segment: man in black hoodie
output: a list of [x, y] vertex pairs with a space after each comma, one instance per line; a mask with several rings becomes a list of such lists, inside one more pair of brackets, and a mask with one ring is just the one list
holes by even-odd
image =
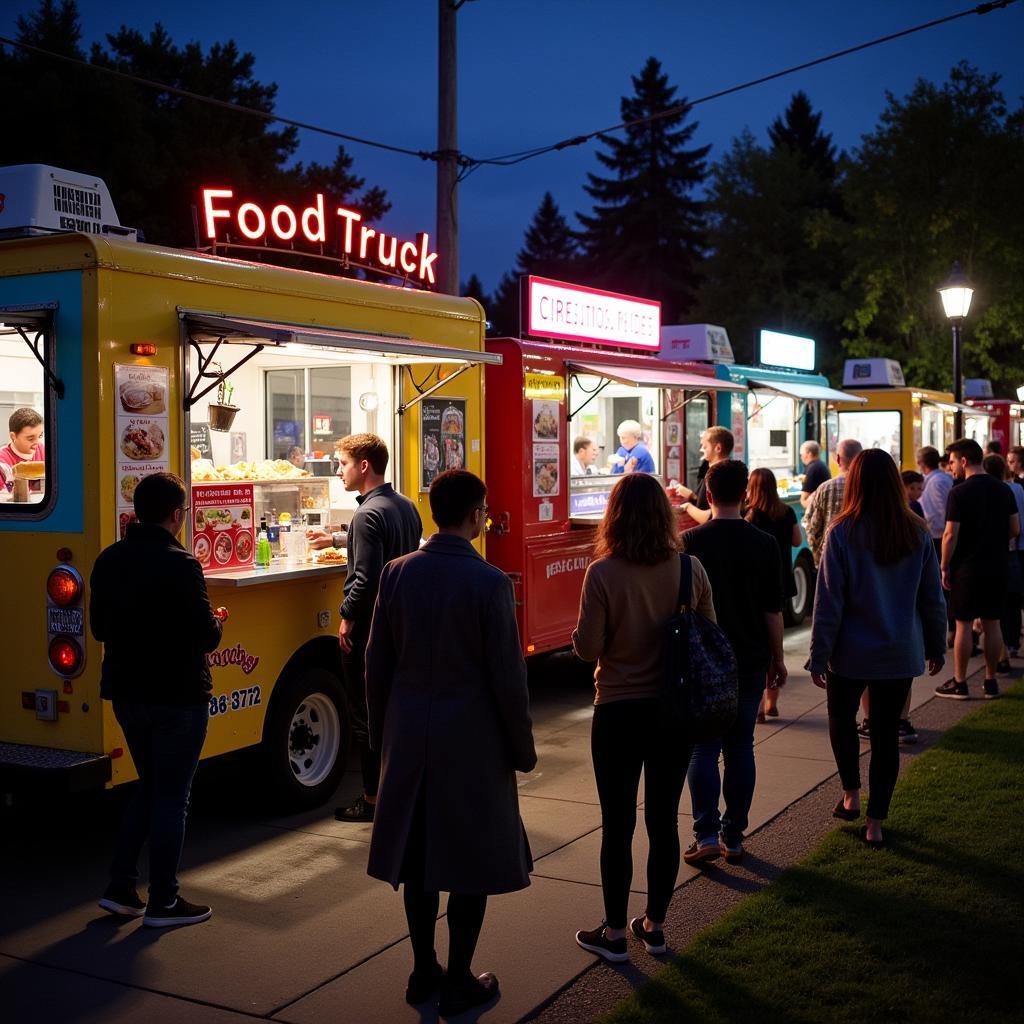
[[[178, 894], [177, 868], [182, 848], [189, 791], [206, 735], [211, 677], [205, 656], [221, 641], [222, 625], [211, 608], [200, 563], [176, 540], [190, 508], [184, 483], [172, 473], [158, 473], [144, 478], [135, 490], [134, 505], [138, 522], [128, 526], [125, 538], [104, 550], [97, 559], [90, 580], [90, 625], [93, 634], [104, 646], [100, 696], [111, 701], [141, 782], [122, 822], [108, 888], [98, 904], [113, 914], [142, 917], [147, 926], [193, 925], [211, 917], [211, 907], [189, 903]], [[142, 902], [136, 890], [138, 857], [148, 837], [150, 878], [148, 906]]]

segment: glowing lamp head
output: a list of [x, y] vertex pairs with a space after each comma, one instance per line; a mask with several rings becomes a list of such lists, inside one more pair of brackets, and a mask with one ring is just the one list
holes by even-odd
[[967, 316], [971, 303], [974, 290], [959, 263], [955, 262], [949, 277], [938, 289], [946, 316], [950, 319], [960, 319]]
[[53, 639], [50, 644], [48, 655], [51, 666], [61, 675], [74, 675], [81, 666], [83, 657], [82, 649], [76, 641], [68, 637], [60, 636]]
[[47, 580], [47, 593], [51, 601], [59, 607], [67, 607], [76, 603], [82, 595], [82, 584], [81, 577], [71, 569], [63, 567], [58, 567], [51, 572]]

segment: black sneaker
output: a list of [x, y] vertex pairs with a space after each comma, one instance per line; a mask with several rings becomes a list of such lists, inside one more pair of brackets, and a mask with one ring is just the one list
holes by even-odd
[[633, 935], [642, 942], [647, 953], [653, 955], [661, 955], [667, 953], [667, 947], [662, 929], [650, 931], [644, 928], [644, 917], [631, 919], [629, 927]]
[[441, 1017], [447, 1018], [455, 1016], [482, 1005], [495, 998], [499, 993], [498, 980], [494, 974], [487, 972], [476, 978], [465, 979], [459, 982], [449, 982], [446, 976], [441, 985], [438, 1012]]
[[960, 700], [965, 700], [969, 699], [969, 695], [967, 683], [958, 681], [954, 679], [950, 679], [945, 683], [935, 688], [934, 694], [939, 697]]
[[696, 840], [683, 852], [683, 861], [688, 864], [695, 864], [716, 859], [722, 854], [717, 837], [709, 837], [702, 840]]
[[336, 808], [335, 815], [336, 820], [349, 823], [364, 822], [372, 823], [374, 819], [375, 803], [369, 803], [362, 794], [353, 804], [347, 807]]
[[598, 928], [588, 931], [581, 930], [577, 932], [575, 938], [577, 943], [581, 948], [598, 955], [611, 962], [623, 962], [628, 961], [629, 957], [626, 938], [616, 939], [608, 939], [605, 934], [605, 926], [603, 922]]
[[918, 739], [918, 735], [910, 721], [905, 719], [899, 721], [898, 726], [898, 735], [899, 743], [903, 745], [912, 745], [916, 743]]
[[110, 884], [97, 904], [100, 908], [113, 914], [128, 917], [140, 917], [146, 912], [146, 905], [140, 898], [134, 885], [127, 886]]
[[742, 837], [729, 837], [723, 832], [719, 839], [720, 851], [727, 864], [738, 864], [742, 862], [744, 853]]
[[1000, 697], [1000, 692], [998, 684], [995, 679], [986, 679], [983, 683], [983, 695], [984, 699], [996, 699]]
[[1002, 660], [997, 663], [997, 672], [1000, 674], [1008, 674], [1011, 670], [1011, 666], [1009, 660]]
[[407, 1003], [414, 1006], [424, 1003], [436, 996], [440, 990], [445, 974], [444, 969], [436, 962], [430, 970], [420, 972], [415, 970], [409, 976], [405, 997]]
[[857, 732], [859, 736], [865, 739], [870, 739], [870, 726], [868, 718], [864, 718], [858, 726], [857, 728]]
[[143, 920], [143, 924], [150, 927], [165, 927], [191, 925], [207, 921], [212, 915], [212, 909], [208, 906], [191, 903], [179, 896], [171, 907], [167, 908], [150, 904], [147, 908]]

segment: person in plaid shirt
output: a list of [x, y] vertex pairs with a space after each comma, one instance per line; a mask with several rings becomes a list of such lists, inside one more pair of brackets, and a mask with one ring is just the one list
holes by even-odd
[[827, 531], [834, 518], [842, 511], [844, 499], [844, 486], [846, 474], [853, 460], [862, 450], [861, 442], [851, 439], [839, 441], [836, 452], [838, 468], [837, 476], [824, 482], [815, 490], [807, 507], [803, 520], [803, 524], [816, 567], [819, 564]]

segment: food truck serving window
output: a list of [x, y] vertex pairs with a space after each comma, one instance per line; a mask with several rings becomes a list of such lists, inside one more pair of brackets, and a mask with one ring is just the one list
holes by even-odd
[[795, 459], [795, 446], [794, 441], [798, 411], [798, 402], [792, 398], [774, 391], [752, 389], [750, 398], [747, 440], [749, 465], [781, 471], [787, 474], [793, 471]]
[[902, 414], [895, 410], [839, 412], [839, 440], [853, 439], [860, 442], [863, 448], [878, 448], [889, 452], [899, 466], [902, 461]]
[[0, 442], [0, 516], [20, 518], [44, 516], [52, 508], [55, 491], [52, 471], [54, 452], [53, 442], [54, 388], [47, 380], [54, 359], [52, 321], [50, 313], [0, 310], [0, 420], [4, 432]]

